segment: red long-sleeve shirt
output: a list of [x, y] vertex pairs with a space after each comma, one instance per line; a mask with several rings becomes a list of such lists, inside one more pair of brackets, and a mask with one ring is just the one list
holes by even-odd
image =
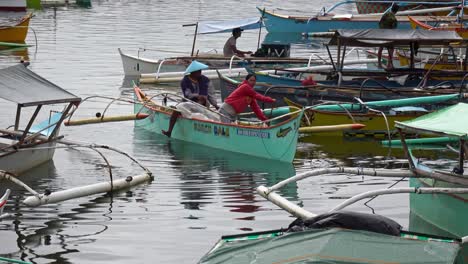
[[263, 113], [258, 105], [256, 99], [265, 102], [275, 102], [272, 98], [262, 95], [256, 92], [252, 86], [245, 80], [244, 80], [238, 88], [237, 88], [226, 98], [224, 102], [232, 106], [238, 114], [243, 112], [248, 105], [261, 121], [267, 120], [266, 116]]

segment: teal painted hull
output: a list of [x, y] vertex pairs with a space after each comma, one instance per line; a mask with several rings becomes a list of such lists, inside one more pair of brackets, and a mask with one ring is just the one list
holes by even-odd
[[[448, 233], [458, 237], [468, 236], [468, 194], [453, 194], [449, 195], [441, 194], [422, 195], [414, 194], [410, 194], [410, 204], [411, 212], [421, 218], [428, 223]], [[430, 179], [420, 179], [412, 178], [410, 181], [410, 187], [466, 187], [439, 181], [435, 181]], [[411, 230], [415, 232], [419, 230]]]
[[[280, 15], [275, 15], [268, 12], [263, 13], [263, 21], [266, 28], [269, 33], [276, 33], [283, 32], [294, 33], [323, 32], [327, 32], [331, 30], [344, 29], [364, 29], [379, 28], [378, 24], [381, 17], [365, 20], [362, 19], [358, 20], [333, 20], [330, 18], [324, 17], [320, 17], [316, 19], [310, 17], [298, 18]], [[409, 21], [401, 21], [397, 24], [399, 29], [410, 29], [411, 27]], [[260, 10], [261, 15], [264, 10]]]
[[[286, 122], [283, 122], [267, 128], [255, 128], [231, 124], [225, 124], [217, 122], [192, 119], [188, 119], [183, 117], [179, 117], [173, 130], [171, 138], [194, 143], [214, 148], [262, 158], [284, 162], [292, 162], [295, 155], [298, 138], [298, 130], [302, 113]], [[170, 114], [145, 107], [140, 111], [151, 115], [147, 118], [136, 121], [135, 125], [144, 129], [160, 134], [162, 130], [168, 129], [169, 125]], [[143, 107], [139, 104], [135, 104], [135, 112], [137, 112]]]

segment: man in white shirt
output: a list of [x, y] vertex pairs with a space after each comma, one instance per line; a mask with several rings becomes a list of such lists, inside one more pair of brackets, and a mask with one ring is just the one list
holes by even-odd
[[244, 31], [240, 28], [234, 28], [232, 32], [232, 35], [226, 42], [223, 49], [223, 53], [225, 57], [231, 57], [234, 55], [236, 55], [240, 57], [244, 57], [246, 53], [247, 54], [252, 54], [252, 52], [250, 51], [242, 51], [237, 49], [236, 44], [236, 40], [241, 36], [241, 32]]

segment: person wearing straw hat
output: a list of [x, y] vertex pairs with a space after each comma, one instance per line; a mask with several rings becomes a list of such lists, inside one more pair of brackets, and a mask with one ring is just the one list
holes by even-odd
[[252, 54], [252, 52], [250, 51], [244, 51], [238, 50], [236, 44], [236, 40], [241, 36], [243, 29], [239, 28], [234, 28], [232, 31], [232, 35], [226, 42], [223, 49], [223, 53], [225, 57], [231, 57], [234, 55], [236, 55], [240, 57], [244, 57], [246, 53], [247, 54]]
[[[214, 92], [214, 88], [210, 79], [202, 74], [202, 70], [210, 68], [208, 66], [195, 60], [186, 68], [185, 75], [180, 84], [184, 98], [188, 99], [201, 105], [208, 107], [212, 105], [217, 109], [219, 109]], [[171, 137], [172, 131], [176, 123], [179, 116], [183, 113], [175, 109], [174, 109], [169, 122], [169, 129], [160, 131], [166, 136]], [[181, 103], [180, 106], [185, 103]]]

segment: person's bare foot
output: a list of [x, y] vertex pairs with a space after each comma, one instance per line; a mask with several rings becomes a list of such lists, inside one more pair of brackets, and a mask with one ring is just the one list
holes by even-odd
[[169, 133], [169, 132], [165, 130], [161, 130], [162, 134], [170, 138], [171, 137], [171, 133]]

